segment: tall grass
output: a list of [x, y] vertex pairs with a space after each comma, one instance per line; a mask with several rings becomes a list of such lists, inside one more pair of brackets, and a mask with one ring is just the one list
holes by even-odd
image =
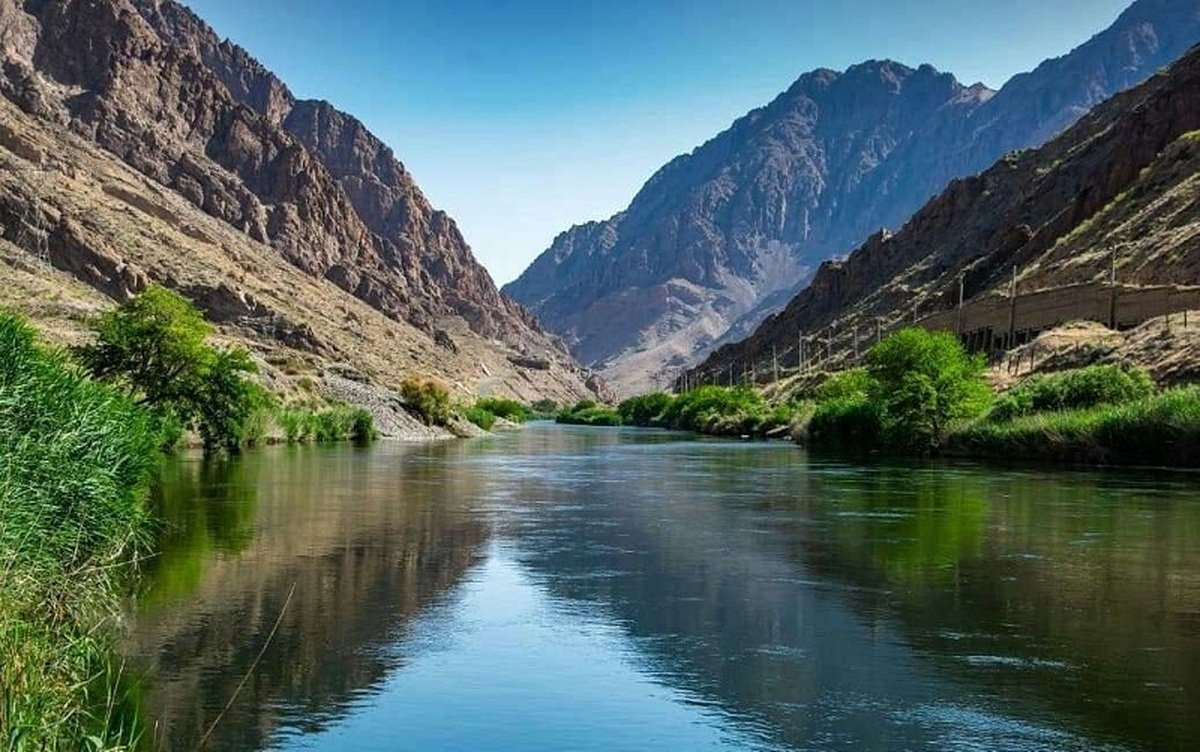
[[329, 407], [318, 409], [299, 407], [281, 409], [275, 412], [275, 419], [283, 433], [284, 438], [289, 444], [308, 443], [328, 443], [349, 441], [363, 443], [375, 440], [377, 433], [371, 413], [360, 407], [336, 404]]
[[121, 707], [109, 635], [118, 610], [118, 594], [131, 557], [146, 543], [148, 516], [143, 503], [162, 439], [154, 421], [124, 394], [86, 378], [61, 354], [39, 346], [31, 329], [17, 318], [0, 314], [0, 736], [9, 749], [120, 749], [136, 743], [136, 724]]
[[955, 427], [947, 438], [946, 450], [948, 454], [1007, 459], [1029, 459], [1096, 464], [1186, 467], [1200, 467], [1200, 386], [1168, 390], [1156, 395], [1116, 405], [1107, 405], [1081, 410], [1042, 413], [1008, 420], [985, 420]]

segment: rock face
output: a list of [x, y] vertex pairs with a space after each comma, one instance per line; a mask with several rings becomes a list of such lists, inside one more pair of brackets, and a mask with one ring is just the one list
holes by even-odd
[[688, 376], [692, 383], [715, 381], [717, 373], [772, 372], [774, 355], [795, 366], [799, 334], [821, 333], [817, 346], [845, 354], [851, 349], [846, 340], [856, 328], [871, 343], [877, 331], [886, 331], [929, 316], [944, 319], [953, 327], [961, 278], [966, 303], [984, 306], [1008, 293], [1015, 269], [1018, 295], [1047, 298], [1072, 319], [1071, 300], [1107, 282], [1114, 259], [1118, 283], [1131, 286], [1169, 285], [1182, 302], [1194, 299], [1200, 275], [1200, 45], [1164, 72], [1098, 106], [1063, 134], [1039, 149], [1009, 155], [981, 174], [956, 181], [917, 212], [896, 234], [875, 235], [843, 261], [823, 263], [810, 285], [745, 341], [720, 348]]
[[[195, 14], [171, 0], [0, 0], [0, 94], [43, 124], [66, 128], [256, 244], [267, 246], [301, 272], [332, 285], [395, 320], [445, 342], [447, 320], [462, 320], [473, 336], [510, 354], [563, 364], [584, 394], [589, 392], [559, 341], [541, 331], [526, 310], [501, 294], [471, 252], [450, 216], [433, 208], [395, 155], [357, 120], [324, 102], [296, 100], [286, 86], [242, 49], [217, 37]], [[426, 370], [437, 373], [440, 363], [429, 363]], [[168, 279], [167, 269], [149, 275]]]
[[580, 360], [596, 366], [624, 392], [637, 392], [661, 383], [717, 346], [745, 335], [792, 296], [824, 260], [841, 256], [881, 227], [896, 227], [951, 179], [976, 172], [1010, 150], [1040, 144], [1112, 94], [1145, 79], [1200, 39], [1200, 0], [1138, 0], [1108, 29], [1071, 53], [1014, 78], [998, 93], [979, 85], [968, 87], [926, 65], [915, 69], [888, 61], [870, 61], [841, 73], [822, 69], [806, 74], [768, 106], [749, 113], [711, 141], [666, 165], [646, 183], [626, 211], [604, 222], [589, 223], [564, 232], [505, 292], [529, 307], [549, 329], [562, 335]]

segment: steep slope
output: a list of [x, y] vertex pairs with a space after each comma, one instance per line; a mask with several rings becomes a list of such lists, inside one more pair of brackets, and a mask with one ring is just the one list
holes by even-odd
[[[0, 0], [1, 94], [34, 120], [13, 117], [13, 142], [19, 146], [23, 134], [35, 135], [42, 155], [31, 160], [34, 168], [13, 174], [37, 176], [59, 169], [98, 169], [103, 158], [76, 143], [68, 148], [83, 161], [57, 164], [51, 158], [70, 133], [96, 145], [165, 191], [127, 180], [104, 191], [129, 192], [132, 184], [151, 191], [149, 199], [134, 189], [132, 203], [161, 208], [179, 226], [210, 226], [192, 215], [203, 212], [242, 236], [219, 249], [233, 265], [222, 282], [240, 295], [237, 280], [248, 275], [264, 282], [261, 249], [267, 249], [318, 284], [278, 289], [281, 297], [319, 292], [318, 297], [288, 301], [298, 325], [320, 318], [319, 306], [349, 294], [392, 320], [407, 339], [428, 341], [430, 357], [408, 368], [452, 376], [465, 392], [486, 385], [505, 388], [483, 362], [509, 362], [527, 394], [550, 370], [562, 396], [591, 393], [559, 343], [539, 330], [523, 308], [501, 296], [447, 214], [434, 210], [396, 157], [358, 121], [325, 103], [297, 101], [283, 84], [241, 49], [219, 39], [196, 15], [170, 0], [48, 0], [36, 3]], [[41, 240], [15, 228], [11, 239], [30, 250], [58, 243], [49, 257], [119, 300], [150, 279], [174, 281], [191, 259], [166, 255], [131, 263], [121, 242], [86, 247], [99, 238], [76, 232], [72, 248], [57, 242], [54, 230]], [[39, 180], [27, 180], [5, 196], [11, 216], [35, 215], [52, 224], [67, 221], [60, 212], [46, 210], [62, 197], [44, 194]], [[107, 272], [81, 271], [96, 252], [113, 260]], [[459, 363], [460, 351], [494, 350], [495, 354], [475, 362]], [[114, 271], [139, 266], [140, 276], [117, 278]], [[180, 197], [188, 206], [161, 207], [166, 196]], [[367, 341], [359, 347], [389, 348], [383, 341]]]
[[[853, 349], [852, 333], [856, 327], [868, 343], [876, 334], [915, 320], [954, 327], [960, 278], [971, 315], [960, 325], [965, 333], [985, 325], [989, 344], [1009, 333], [986, 322], [989, 308], [1000, 307], [1006, 318], [1014, 268], [1022, 306], [1045, 299], [1059, 318], [1082, 318], [1091, 293], [1115, 271], [1123, 295], [1136, 296], [1140, 285], [1200, 285], [1200, 50], [1197, 46], [1166, 71], [1100, 105], [1061, 136], [1040, 149], [1009, 155], [981, 174], [955, 182], [925, 206], [895, 235], [876, 235], [843, 262], [825, 262], [810, 284], [779, 314], [768, 319], [747, 341], [721, 348], [687, 378], [696, 381], [716, 380], [717, 374], [772, 371], [775, 353], [793, 365], [797, 360], [798, 336], [821, 334], [815, 346], [844, 363]], [[1186, 305], [1200, 294], [1178, 288], [1179, 305]], [[1134, 323], [1116, 310], [1118, 322]], [[1108, 311], [1108, 293], [1105, 287], [1102, 303]]]
[[752, 112], [693, 153], [675, 159], [651, 178], [624, 212], [607, 221], [580, 226], [563, 233], [506, 292], [532, 309], [549, 329], [562, 334], [580, 361], [595, 365], [625, 392], [639, 391], [662, 382], [721, 343], [744, 335], [798, 290], [822, 261], [844, 254], [882, 226], [896, 227], [952, 178], [973, 173], [1012, 149], [1038, 145], [1114, 92], [1143, 80], [1200, 39], [1200, 0], [1138, 0], [1107, 30], [1067, 55], [1014, 78], [999, 92], [963, 85], [925, 65], [915, 70], [892, 62], [869, 62], [840, 73], [823, 70], [806, 74], [770, 105]]

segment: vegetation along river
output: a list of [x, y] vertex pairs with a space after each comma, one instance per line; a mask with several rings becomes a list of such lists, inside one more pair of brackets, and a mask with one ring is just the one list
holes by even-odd
[[408, 750], [1196, 750], [1200, 740], [1200, 478], [1184, 474], [1005, 469], [972, 465], [854, 465], [815, 458], [788, 444], [721, 442], [662, 432], [536, 425], [492, 438], [442, 444], [264, 450], [226, 461], [173, 460], [156, 495], [167, 522], [161, 556], [150, 564], [124, 647], [156, 738], [165, 750], [193, 749], [206, 734], [208, 749]]

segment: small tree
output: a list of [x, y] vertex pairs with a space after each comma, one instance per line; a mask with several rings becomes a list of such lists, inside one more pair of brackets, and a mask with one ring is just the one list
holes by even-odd
[[987, 364], [982, 357], [969, 355], [953, 334], [909, 328], [887, 337], [872, 348], [867, 355], [867, 371], [871, 378], [868, 387], [870, 401], [880, 408], [885, 438], [894, 448], [912, 452], [927, 453], [937, 449], [949, 421], [981, 414], [990, 401], [990, 391], [982, 377]]
[[96, 343], [78, 349], [79, 359], [96, 377], [125, 387], [139, 402], [157, 413], [164, 422], [176, 421], [198, 429], [207, 448], [237, 449], [251, 415], [268, 400], [265, 390], [245, 377], [257, 370], [247, 351], [241, 348], [219, 349], [205, 343], [213, 329], [188, 300], [160, 286], [151, 286], [138, 296], [99, 317], [93, 327], [97, 335]]

